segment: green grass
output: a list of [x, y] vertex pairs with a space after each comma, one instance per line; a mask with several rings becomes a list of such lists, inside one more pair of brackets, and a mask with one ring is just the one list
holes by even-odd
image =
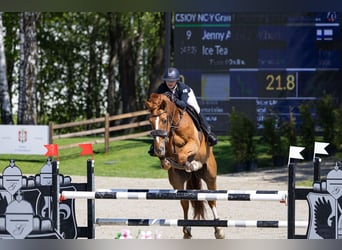
[[[109, 153], [104, 153], [104, 144], [94, 144], [93, 147], [95, 163], [94, 171], [96, 176], [110, 176], [123, 177], [146, 178], [167, 178], [167, 171], [160, 168], [159, 159], [155, 157], [150, 157], [147, 153], [151, 143], [151, 137], [141, 137], [143, 138], [112, 142], [110, 144]], [[60, 173], [66, 175], [77, 175], [86, 176], [86, 162], [92, 156], [80, 156], [81, 148], [76, 147], [69, 149], [59, 149], [59, 159], [60, 163], [59, 168]], [[14, 159], [16, 163], [25, 175], [31, 175], [38, 174], [40, 170], [47, 160], [47, 156], [35, 155], [0, 155], [0, 165], [1, 169], [5, 168], [9, 163], [9, 159]], [[219, 144], [214, 147], [214, 152], [218, 166], [218, 175], [234, 172], [234, 160], [231, 151], [232, 151], [228, 136], [219, 136]], [[265, 146], [257, 142], [258, 168], [272, 167], [271, 165], [270, 156], [265, 154], [266, 150]], [[59, 139], [53, 142], [60, 146], [74, 143], [82, 143], [82, 141], [89, 141], [96, 138], [86, 138]]]
[[303, 180], [305, 181], [300, 181], [296, 182], [296, 186], [300, 187], [298, 186], [307, 187], [312, 187], [313, 185], [313, 181], [311, 180]]

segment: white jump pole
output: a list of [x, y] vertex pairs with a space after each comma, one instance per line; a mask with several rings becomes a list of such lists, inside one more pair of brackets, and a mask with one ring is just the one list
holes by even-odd
[[[190, 220], [168, 219], [133, 219], [111, 218], [96, 218], [96, 224], [100, 226], [115, 226], [119, 225], [130, 226], [186, 226], [209, 227], [242, 227], [265, 228], [283, 228], [288, 226], [287, 221], [278, 221], [252, 220]], [[305, 228], [309, 225], [307, 221], [295, 221], [295, 227]]]
[[145, 200], [149, 199], [160, 200], [178, 200], [182, 199], [195, 200], [219, 200], [242, 201], [278, 201], [286, 203], [287, 199], [287, 191], [278, 191], [256, 190], [228, 190], [230, 191], [224, 190], [215, 191], [207, 190], [135, 190], [113, 189], [101, 189], [93, 192], [87, 191], [63, 191], [60, 196], [60, 200], [71, 199], [136, 199]]

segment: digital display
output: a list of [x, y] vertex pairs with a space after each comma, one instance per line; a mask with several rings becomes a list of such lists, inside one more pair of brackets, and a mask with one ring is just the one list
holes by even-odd
[[[213, 125], [216, 132], [227, 131], [229, 126], [225, 121], [233, 106], [238, 110], [245, 111], [254, 119], [258, 128], [262, 128], [262, 121], [267, 114], [276, 112], [280, 118], [288, 119], [290, 110], [298, 117], [298, 105], [306, 101], [313, 101], [325, 94], [331, 94], [338, 99], [342, 94], [341, 53], [342, 49], [341, 26], [341, 13], [335, 12], [330, 12], [316, 13], [278, 13], [274, 14], [266, 13], [174, 13], [174, 51], [175, 65], [183, 74], [185, 82], [193, 88], [199, 100], [202, 110]], [[219, 112], [212, 112], [209, 103], [216, 102]]]

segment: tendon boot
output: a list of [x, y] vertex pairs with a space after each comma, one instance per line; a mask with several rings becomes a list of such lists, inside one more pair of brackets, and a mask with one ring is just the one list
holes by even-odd
[[201, 127], [203, 131], [206, 135], [207, 139], [207, 142], [209, 146], [213, 146], [217, 144], [218, 142], [217, 136], [211, 131], [211, 128], [204, 117], [200, 114], [199, 113]]
[[151, 144], [149, 151], [148, 152], [149, 155], [155, 157], [156, 155], [154, 151], [154, 145], [152, 142], [152, 146]]

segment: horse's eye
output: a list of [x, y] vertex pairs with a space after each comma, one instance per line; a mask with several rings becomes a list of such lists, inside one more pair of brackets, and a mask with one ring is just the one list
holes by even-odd
[[163, 119], [162, 121], [163, 125], [166, 125], [167, 123], [167, 119]]

